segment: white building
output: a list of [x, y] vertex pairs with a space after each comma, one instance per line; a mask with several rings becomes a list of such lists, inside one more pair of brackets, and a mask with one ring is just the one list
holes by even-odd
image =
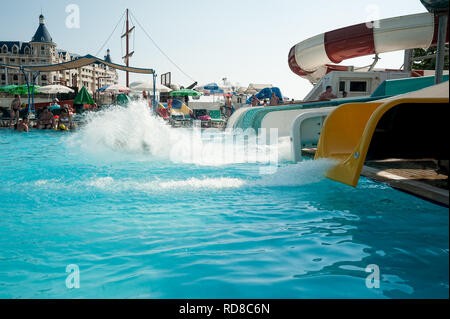
[[[46, 27], [44, 16], [40, 14], [39, 19], [39, 26], [30, 42], [12, 41], [0, 41], [0, 64], [17, 65], [40, 65], [55, 64], [69, 61], [77, 58], [78, 56], [67, 51], [58, 49]], [[88, 66], [77, 69], [55, 72], [42, 72], [36, 80], [36, 84], [42, 86], [53, 84], [60, 84], [72, 87], [80, 88], [84, 86], [92, 93], [101, 87], [118, 83], [118, 75], [116, 70], [108, 66], [101, 64], [93, 64]], [[26, 84], [24, 76], [21, 71], [2, 68], [0, 66], [0, 86], [9, 85], [19, 85]], [[109, 62], [111, 61], [109, 48], [104, 59]]]

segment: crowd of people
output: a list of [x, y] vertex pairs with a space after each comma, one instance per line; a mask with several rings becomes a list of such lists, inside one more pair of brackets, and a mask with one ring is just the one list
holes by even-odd
[[[61, 130], [69, 130], [73, 127], [71, 111], [67, 105], [61, 106], [60, 107], [58, 98], [54, 98], [52, 103], [47, 106], [45, 106], [39, 114], [36, 122], [33, 127], [40, 130], [46, 130], [50, 129]], [[19, 95], [15, 95], [15, 96], [11, 103], [10, 112], [10, 122], [9, 126], [19, 132], [29, 132], [31, 125], [27, 114], [21, 120], [20, 113], [21, 99]], [[58, 113], [57, 115], [53, 113]]]
[[283, 103], [282, 102], [278, 96], [273, 92], [269, 100], [267, 99], [262, 100], [262, 101], [255, 96], [257, 95], [252, 95], [251, 100], [251, 105], [252, 107], [261, 106], [261, 103], [263, 107], [270, 106], [275, 106], [280, 105]]

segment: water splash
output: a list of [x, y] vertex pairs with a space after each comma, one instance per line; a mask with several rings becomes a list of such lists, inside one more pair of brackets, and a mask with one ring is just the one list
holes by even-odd
[[[187, 176], [184, 180], [171, 179], [163, 181], [152, 178], [152, 180], [136, 180], [120, 179], [116, 180], [111, 177], [98, 177], [84, 182], [83, 186], [116, 191], [124, 190], [145, 191], [152, 191], [167, 188], [204, 189], [223, 189], [251, 187], [271, 187], [286, 186], [293, 187], [317, 182], [323, 179], [327, 170], [331, 168], [334, 163], [328, 160], [306, 161], [296, 164], [288, 164], [290, 157], [290, 138], [279, 138], [272, 144], [262, 144], [256, 136], [238, 134], [234, 131], [200, 130], [173, 128], [160, 118], [153, 115], [144, 101], [131, 102], [128, 107], [114, 106], [96, 113], [88, 113], [85, 118], [86, 124], [69, 138], [69, 147], [76, 151], [93, 155], [103, 163], [115, 160], [132, 160], [164, 161], [168, 163], [194, 164], [198, 166], [215, 166], [237, 164], [257, 164], [261, 167], [272, 169], [264, 173], [260, 171], [261, 175], [248, 179], [202, 176]], [[252, 149], [249, 145], [248, 141], [253, 139], [256, 143]], [[271, 161], [275, 157], [275, 162]]]
[[267, 187], [288, 186], [292, 187], [319, 182], [325, 178], [325, 173], [336, 164], [334, 161], [327, 159], [321, 159], [317, 160], [308, 160], [295, 164], [291, 164], [279, 167], [274, 174], [264, 176], [256, 182], [256, 186]]
[[68, 145], [73, 149], [79, 149], [102, 160], [127, 159], [131, 156], [142, 155], [148, 159], [168, 159], [173, 162], [213, 166], [243, 163], [268, 163], [274, 160], [288, 160], [290, 155], [289, 140], [283, 140], [268, 144], [249, 134], [243, 136], [231, 131], [225, 132], [211, 129], [203, 131], [190, 129], [173, 128], [160, 118], [153, 115], [144, 101], [133, 101], [127, 107], [113, 106], [95, 113], [89, 113], [85, 115], [85, 125], [70, 137]]

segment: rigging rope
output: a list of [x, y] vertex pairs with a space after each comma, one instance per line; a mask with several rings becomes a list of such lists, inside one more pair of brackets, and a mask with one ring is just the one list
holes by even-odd
[[123, 18], [124, 18], [125, 12], [124, 12], [120, 18], [118, 22], [114, 28], [112, 32], [107, 39], [100, 49], [98, 51], [95, 56], [99, 56], [97, 55], [103, 50], [106, 45], [110, 40], [112, 36], [116, 30]]
[[195, 82], [195, 79], [194, 79], [185, 72], [168, 56], [158, 45], [153, 39], [147, 32], [140, 23], [138, 19], [134, 16], [134, 14], [130, 11], [131, 16], [133, 17], [137, 24], [142, 29], [144, 33], [150, 40], [161, 53], [183, 74], [188, 78], [194, 82]]

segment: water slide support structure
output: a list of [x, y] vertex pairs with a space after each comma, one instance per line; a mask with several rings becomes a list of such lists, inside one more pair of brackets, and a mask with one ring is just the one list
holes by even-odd
[[435, 78], [435, 84], [440, 84], [443, 80], [443, 73], [445, 58], [445, 44], [447, 36], [448, 22], [448, 14], [439, 14], [438, 40], [437, 45], [436, 67]]

